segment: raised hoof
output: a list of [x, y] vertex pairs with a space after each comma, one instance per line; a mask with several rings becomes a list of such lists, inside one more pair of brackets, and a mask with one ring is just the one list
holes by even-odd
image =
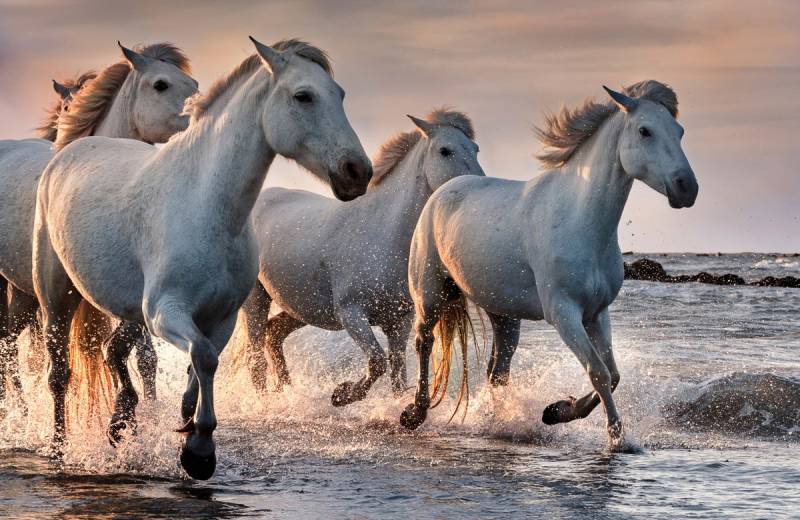
[[362, 400], [366, 397], [366, 390], [363, 389], [363, 386], [352, 382], [344, 382], [337, 386], [332, 394], [331, 399], [332, 405], [336, 407], [340, 407]]
[[559, 423], [568, 422], [574, 419], [574, 411], [575, 399], [573, 398], [569, 398], [571, 399], [558, 401], [549, 405], [544, 409], [542, 417], [542, 423], [549, 425], [554, 425]]
[[416, 406], [416, 404], [409, 404], [401, 414], [400, 419], [400, 424], [405, 428], [411, 430], [415, 430], [426, 420], [427, 410]]
[[132, 435], [136, 435], [137, 429], [137, 424], [134, 418], [121, 418], [113, 415], [106, 433], [111, 446], [116, 448], [122, 441], [126, 430]]
[[192, 478], [198, 480], [207, 480], [212, 477], [215, 472], [216, 464], [216, 458], [214, 452], [207, 456], [202, 456], [195, 453], [190, 450], [184, 445], [181, 450], [180, 459], [181, 465], [187, 474]]

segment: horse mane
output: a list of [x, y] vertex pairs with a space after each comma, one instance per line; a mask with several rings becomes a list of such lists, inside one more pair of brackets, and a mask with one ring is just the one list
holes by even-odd
[[[602, 125], [605, 121], [619, 110], [616, 104], [611, 101], [599, 103], [589, 97], [573, 110], [563, 105], [558, 114], [546, 114], [544, 127], [534, 127], [535, 133], [546, 150], [536, 155], [545, 167], [553, 169], [563, 167], [577, 151]], [[622, 92], [627, 96], [649, 100], [664, 106], [674, 118], [678, 117], [678, 102], [676, 93], [667, 85], [654, 80], [645, 80], [624, 88]]]
[[[59, 120], [63, 105], [63, 100], [60, 98], [46, 110], [46, 115], [40, 126], [35, 129], [37, 136], [52, 142], [56, 140]], [[70, 78], [59, 82], [65, 87], [71, 90], [80, 90], [87, 81], [94, 79], [97, 75], [95, 71], [91, 70], [82, 74], [74, 79]]]
[[[373, 176], [368, 187], [375, 186], [388, 176], [410, 151], [422, 139], [422, 133], [418, 128], [412, 131], [400, 133], [387, 140], [381, 147], [377, 156], [373, 161]], [[443, 107], [432, 111], [424, 119], [435, 126], [451, 126], [461, 131], [471, 140], [475, 140], [475, 133], [473, 125], [470, 119], [466, 114]]]
[[[190, 114], [193, 120], [197, 120], [208, 111], [213, 104], [225, 93], [244, 78], [248, 78], [262, 66], [261, 57], [256, 53], [246, 58], [227, 75], [217, 80], [211, 85], [206, 94], [197, 94], [186, 100], [185, 113]], [[293, 53], [318, 65], [333, 78], [332, 65], [328, 54], [323, 50], [299, 39], [287, 39], [278, 42], [271, 46], [276, 51]]]
[[[59, 150], [74, 140], [91, 134], [100, 120], [105, 116], [119, 90], [127, 78], [132, 68], [126, 59], [109, 66], [100, 72], [94, 80], [77, 93], [70, 105], [70, 111], [64, 114], [61, 118], [58, 125], [58, 134], [54, 147]], [[174, 65], [186, 74], [190, 74], [191, 70], [188, 57], [173, 44], [166, 42], [142, 46], [138, 46], [133, 49], [142, 55]]]

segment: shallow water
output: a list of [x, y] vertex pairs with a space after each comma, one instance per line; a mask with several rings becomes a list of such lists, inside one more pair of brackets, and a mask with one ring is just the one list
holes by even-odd
[[[217, 387], [219, 471], [211, 481], [200, 483], [184, 479], [177, 465], [177, 413], [187, 360], [168, 345], [159, 345], [159, 402], [139, 404], [140, 433], [115, 451], [105, 440], [102, 420], [73, 421], [63, 467], [55, 466], [45, 456], [50, 427], [50, 401], [44, 384], [32, 373], [25, 374], [25, 393], [31, 413], [13, 407], [0, 422], [0, 511], [12, 518], [152, 518], [317, 517], [338, 518], [407, 517], [416, 518], [525, 516], [559, 518], [655, 518], [674, 517], [763, 518], [790, 517], [800, 515], [800, 414], [791, 398], [800, 397], [800, 289], [627, 282], [612, 309], [616, 355], [623, 379], [615, 395], [629, 438], [641, 453], [608, 454], [600, 409], [584, 420], [551, 427], [541, 424], [541, 410], [554, 400], [588, 391], [588, 379], [552, 329], [541, 323], [525, 323], [508, 388], [492, 392], [481, 383], [482, 362], [472, 358], [472, 396], [466, 418], [448, 423], [452, 401], [430, 412], [428, 421], [415, 433], [404, 432], [397, 423], [400, 410], [412, 399], [412, 389], [399, 399], [391, 398], [387, 382], [378, 383], [366, 401], [343, 409], [331, 408], [329, 398], [335, 383], [360, 375], [365, 361], [346, 335], [306, 328], [288, 339], [285, 353], [296, 385], [285, 392], [258, 399], [243, 374], [230, 371], [230, 359], [224, 359]], [[720, 257], [654, 256], [670, 272], [734, 272], [749, 277], [800, 275], [799, 258], [786, 255], [724, 255]], [[744, 403], [726, 427], [701, 406], [726, 402], [737, 389]], [[765, 374], [775, 374], [786, 384], [772, 392]], [[678, 404], [695, 412], [691, 421], [672, 412]], [[768, 386], [753, 392], [741, 381], [753, 379]], [[409, 347], [410, 382], [417, 369]], [[738, 378], [718, 380], [738, 372]]]

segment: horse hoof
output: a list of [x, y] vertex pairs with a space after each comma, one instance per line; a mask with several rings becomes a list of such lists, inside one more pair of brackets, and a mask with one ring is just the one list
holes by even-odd
[[568, 422], [573, 419], [574, 399], [558, 401], [549, 405], [544, 409], [542, 417], [542, 422], [547, 425], [554, 425], [559, 423]]
[[361, 389], [360, 385], [352, 382], [344, 382], [337, 386], [333, 393], [332, 392], [331, 401], [333, 406], [338, 407], [344, 406], [363, 399], [366, 397], [366, 392]]
[[401, 414], [400, 419], [400, 424], [405, 428], [411, 430], [415, 430], [426, 420], [427, 410], [416, 406], [416, 404], [409, 404]]
[[215, 473], [216, 461], [215, 452], [212, 451], [209, 456], [202, 456], [193, 452], [184, 445], [181, 451], [180, 458], [181, 465], [187, 474], [192, 478], [198, 480], [208, 480]]
[[124, 433], [126, 430], [130, 432], [130, 436], [136, 434], [137, 427], [135, 419], [131, 418], [125, 419], [111, 416], [112, 418], [106, 433], [111, 446], [115, 448], [121, 443], [124, 437]]
[[621, 421], [616, 421], [608, 425], [607, 429], [609, 437], [609, 449], [613, 452], [618, 452], [625, 451], [626, 447], [624, 433], [624, 429]]

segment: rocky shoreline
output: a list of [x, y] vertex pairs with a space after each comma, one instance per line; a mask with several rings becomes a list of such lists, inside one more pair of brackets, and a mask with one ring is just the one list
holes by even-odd
[[662, 265], [655, 261], [647, 258], [643, 258], [630, 263], [624, 263], [625, 279], [670, 283], [684, 283], [693, 282], [720, 285], [746, 285], [766, 287], [777, 287], [800, 288], [800, 278], [792, 276], [778, 277], [768, 276], [757, 281], [748, 283], [741, 276], [730, 273], [719, 275], [703, 272], [691, 275], [679, 275], [675, 276], [667, 274]]

